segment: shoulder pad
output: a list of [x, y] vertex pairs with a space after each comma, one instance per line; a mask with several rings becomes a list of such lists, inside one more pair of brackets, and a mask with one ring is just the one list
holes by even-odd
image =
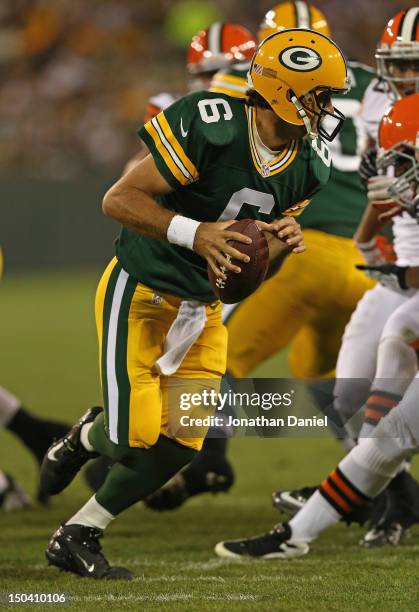
[[188, 108], [193, 118], [193, 123], [194, 129], [199, 131], [208, 143], [218, 146], [224, 146], [232, 142], [240, 130], [241, 122], [245, 121], [245, 116], [244, 105], [242, 101], [231, 97], [225, 94], [211, 92], [206, 91], [194, 92], [186, 97]]

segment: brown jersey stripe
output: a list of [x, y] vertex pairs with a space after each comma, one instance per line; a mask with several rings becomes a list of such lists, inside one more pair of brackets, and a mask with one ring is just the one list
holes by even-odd
[[370, 424], [375, 425], [386, 415], [385, 413], [369, 408], [368, 407], [365, 413], [364, 421]]
[[389, 409], [393, 408], [401, 400], [401, 396], [397, 396], [393, 395], [391, 398], [383, 394], [379, 393], [373, 393], [368, 397], [367, 405], [373, 405], [383, 407]]
[[347, 501], [333, 489], [327, 480], [324, 480], [319, 489], [320, 492], [326, 499], [340, 514], [344, 514], [348, 513], [351, 509], [351, 507]]
[[339, 492], [347, 498], [354, 504], [360, 504], [364, 501], [353, 488], [346, 483], [337, 472], [335, 469], [329, 476], [329, 480], [334, 486], [338, 488]]
[[386, 415], [390, 412], [391, 408], [385, 407], [378, 404], [375, 404], [367, 403], [366, 408], [367, 411], [370, 410], [380, 413], [382, 417]]
[[342, 481], [356, 493], [359, 497], [362, 500], [366, 502], [371, 500], [371, 498], [366, 495], [355, 486], [345, 475], [338, 466], [335, 471]]

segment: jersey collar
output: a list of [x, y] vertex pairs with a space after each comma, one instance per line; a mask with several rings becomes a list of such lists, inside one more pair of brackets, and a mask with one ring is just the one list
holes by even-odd
[[298, 148], [298, 143], [296, 140], [292, 140], [272, 161], [267, 162], [262, 159], [257, 149], [255, 140], [256, 126], [256, 114], [253, 107], [247, 105], [245, 106], [248, 125], [249, 143], [253, 161], [257, 171], [265, 178], [283, 171], [293, 162], [297, 154]]

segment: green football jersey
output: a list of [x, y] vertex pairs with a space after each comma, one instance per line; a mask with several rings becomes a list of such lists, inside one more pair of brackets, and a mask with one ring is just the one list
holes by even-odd
[[[161, 174], [173, 188], [173, 192], [157, 199], [163, 207], [195, 220], [212, 222], [224, 220], [250, 218], [269, 222], [284, 215], [295, 215], [300, 213], [314, 194], [329, 180], [331, 159], [328, 149], [321, 139], [289, 142], [269, 163], [262, 160], [255, 143], [255, 110], [240, 100], [225, 95], [203, 91], [192, 93], [179, 100], [140, 129], [139, 134], [148, 147]], [[206, 261], [191, 250], [160, 240], [150, 238], [123, 228], [117, 242], [116, 254], [124, 269], [141, 282], [157, 291], [172, 293], [187, 299], [211, 302], [215, 299], [208, 279]]]
[[360, 183], [358, 172], [360, 160], [360, 155], [366, 146], [367, 136], [359, 116], [363, 95], [370, 82], [375, 76], [373, 71], [364, 65], [350, 61], [348, 67], [348, 72], [352, 79], [352, 87], [349, 93], [333, 100], [336, 106], [346, 117], [343, 128], [333, 142], [328, 145], [332, 154], [332, 169], [331, 178], [327, 186], [317, 195], [313, 199], [309, 208], [304, 211], [299, 220], [303, 228], [312, 228], [344, 237], [352, 237], [358, 226], [367, 203], [366, 194]]

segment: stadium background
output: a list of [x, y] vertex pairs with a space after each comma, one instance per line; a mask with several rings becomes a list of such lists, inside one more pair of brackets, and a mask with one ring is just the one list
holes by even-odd
[[[148, 95], [162, 91], [186, 91], [185, 47], [193, 32], [217, 18], [240, 22], [254, 31], [271, 2], [248, 0], [188, 1], [154, 0], [3, 0], [0, 6], [0, 212], [0, 243], [4, 248], [5, 270], [0, 303], [0, 383], [18, 394], [34, 412], [73, 421], [86, 406], [100, 401], [93, 310], [94, 289], [101, 270], [111, 255], [117, 227], [101, 214], [101, 197], [120, 172], [126, 160], [137, 150], [136, 128], [140, 125]], [[142, 600], [148, 609], [160, 609], [165, 603], [178, 610], [212, 609], [226, 601], [231, 609], [300, 609], [347, 610], [372, 608], [410, 610], [417, 606], [414, 579], [418, 547], [414, 543], [397, 550], [360, 552], [356, 545], [360, 530], [339, 527], [316, 544], [314, 556], [284, 567], [274, 565], [224, 564], [211, 558], [211, 545], [222, 537], [240, 536], [262, 530], [278, 520], [268, 496], [274, 488], [312, 484], [328, 472], [342, 452], [334, 440], [235, 440], [231, 451], [239, 480], [230, 496], [196, 498], [178, 513], [163, 518], [135, 508], [113, 528], [106, 544], [110, 559], [130, 564], [140, 577], [130, 590], [136, 598], [132, 603], [120, 587], [93, 586], [45, 569], [42, 552], [52, 528], [87, 497], [81, 478], [53, 504], [51, 509], [0, 517], [0, 590], [51, 591], [53, 587], [81, 597], [97, 594], [96, 608], [108, 606], [110, 593], [125, 597], [115, 609], [135, 609]], [[350, 56], [373, 65], [373, 49], [386, 20], [399, 9], [414, 6], [415, 2], [319, 0], [315, 4], [326, 13], [336, 40]], [[0, 431], [0, 466], [18, 477], [33, 495], [37, 469], [30, 456], [10, 435]], [[285, 376], [288, 372], [280, 355], [254, 373], [265, 376]], [[85, 601], [73, 602], [74, 609], [86, 609]], [[374, 568], [374, 577], [364, 570]]]

